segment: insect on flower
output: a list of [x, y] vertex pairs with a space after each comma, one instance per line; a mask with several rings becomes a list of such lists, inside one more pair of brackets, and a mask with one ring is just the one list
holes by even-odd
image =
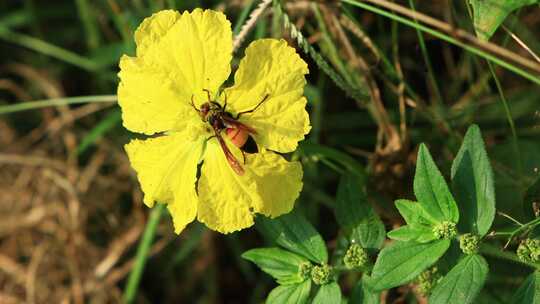
[[310, 130], [309, 116], [306, 110], [307, 100], [304, 96], [305, 76], [308, 72], [308, 65], [284, 39], [259, 39], [250, 43], [234, 74], [232, 86], [222, 87], [231, 75], [232, 43], [231, 24], [223, 13], [211, 10], [196, 9], [182, 13], [171, 10], [160, 11], [145, 19], [134, 33], [136, 48], [135, 54], [121, 56], [119, 67], [118, 103], [121, 108], [123, 125], [130, 131], [150, 136], [145, 139], [133, 139], [124, 147], [144, 194], [143, 202], [151, 208], [156, 202], [166, 204], [173, 221], [176, 233], [180, 233], [189, 223], [196, 219], [211, 229], [224, 233], [230, 233], [253, 225], [256, 213], [273, 218], [291, 211], [302, 188], [303, 167], [299, 161], [289, 161], [282, 155], [294, 151]]
[[214, 131], [213, 137], [217, 138], [229, 164], [234, 171], [239, 175], [244, 175], [244, 170], [235, 157], [230, 151], [221, 135], [221, 131], [225, 130], [227, 135], [235, 146], [241, 149], [245, 165], [245, 156], [244, 152], [249, 153], [257, 153], [258, 149], [255, 141], [251, 135], [257, 133], [254, 129], [238, 121], [241, 115], [252, 113], [268, 98], [267, 94], [253, 109], [240, 112], [234, 115], [226, 111], [227, 102], [226, 97], [223, 107], [218, 102], [213, 101], [208, 90], [205, 90], [208, 98], [208, 102], [202, 104], [200, 110], [195, 106], [192, 95], [191, 105], [199, 114], [204, 122], [208, 122]]

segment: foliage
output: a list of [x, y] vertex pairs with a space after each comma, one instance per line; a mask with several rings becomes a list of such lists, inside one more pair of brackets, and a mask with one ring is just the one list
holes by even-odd
[[[467, 0], [446, 2], [369, 0], [315, 1], [265, 0], [51, 1], [24, 0], [0, 2], [0, 64], [0, 181], [2, 205], [0, 215], [0, 277], [2, 297], [13, 302], [58, 303], [62, 302], [191, 303], [393, 303], [540, 303], [540, 174], [540, 113], [539, 21], [538, 1]], [[224, 88], [239, 88], [225, 71], [255, 85], [252, 92], [235, 91], [240, 105], [258, 101], [258, 91], [269, 85], [289, 96], [282, 80], [295, 77], [286, 58], [297, 58], [296, 95], [309, 114], [311, 132], [305, 122], [289, 142], [272, 132], [283, 123], [294, 123], [293, 114], [263, 115], [255, 123], [260, 131], [255, 141], [270, 143], [267, 152], [247, 156], [247, 162], [260, 156], [275, 166], [264, 167], [265, 177], [274, 172], [277, 178], [256, 181], [260, 187], [270, 186], [261, 199], [254, 199], [254, 189], [242, 188], [235, 175], [223, 176], [228, 167], [218, 146], [212, 159], [194, 157], [189, 171], [177, 166], [177, 158], [167, 153], [179, 149], [192, 138], [181, 133], [173, 144], [151, 155], [156, 164], [142, 161], [150, 177], [141, 181], [143, 190], [167, 173], [169, 190], [178, 190], [182, 175], [190, 173], [190, 193], [179, 191], [174, 195], [205, 198], [204, 204], [178, 198], [176, 205], [194, 207], [183, 221], [163, 204], [170, 196], [156, 192], [157, 207], [150, 212], [144, 206], [144, 194], [122, 146], [129, 142], [142, 142], [143, 137], [124, 130], [121, 124], [127, 119], [135, 131], [147, 128], [147, 121], [158, 118], [153, 126], [165, 126], [178, 117], [179, 107], [159, 108], [154, 112], [132, 107], [141, 113], [129, 118], [118, 106], [118, 82], [118, 63], [122, 54], [135, 58], [141, 54], [132, 38], [139, 24], [154, 13], [167, 9], [192, 11], [199, 8], [222, 11], [229, 21], [234, 43], [231, 59], [218, 52], [207, 59], [226, 63], [217, 71]], [[172, 218], [176, 218], [179, 229], [197, 217], [197, 211], [232, 210], [248, 200], [253, 206], [229, 218], [255, 228], [222, 236], [197, 223], [188, 224], [180, 236], [174, 235]], [[173, 56], [203, 49], [198, 43], [187, 46], [185, 35], [172, 44], [155, 49], [154, 63], [174, 75], [192, 61], [159, 63], [165, 51]], [[297, 56], [270, 56], [282, 72], [269, 80], [255, 75], [264, 74], [262, 50], [254, 41], [279, 41], [282, 49]], [[137, 79], [133, 86], [141, 98], [168, 86], [165, 79]], [[278, 174], [283, 164], [295, 164], [294, 185]], [[172, 135], [168, 125], [146, 139], [158, 142]], [[226, 233], [238, 228], [213, 221], [207, 212], [201, 217]], [[209, 38], [204, 42], [228, 50], [231, 41], [220, 43]], [[121, 78], [129, 78], [129, 59], [123, 59]], [[242, 200], [219, 201], [224, 194], [235, 197], [243, 192]], [[189, 81], [174, 93], [190, 89]], [[281, 210], [265, 210], [266, 206], [283, 206]], [[207, 98], [201, 90], [195, 101]], [[212, 178], [205, 169], [212, 164]]]

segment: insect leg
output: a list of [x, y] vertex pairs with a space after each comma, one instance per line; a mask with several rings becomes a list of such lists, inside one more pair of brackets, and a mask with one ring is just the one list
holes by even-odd
[[238, 119], [241, 115], [251, 113], [255, 111], [264, 101], [266, 101], [269, 96], [269, 94], [266, 94], [264, 97], [253, 109], [241, 112], [240, 112], [236, 115], [235, 119]]
[[191, 106], [198, 112], [200, 112], [200, 108], [199, 110], [194, 104], [194, 95], [192, 95], [191, 98]]
[[210, 91], [207, 89], [203, 89], [203, 92], [204, 90], [207, 94], [208, 101], [210, 102], [212, 101]]
[[243, 159], [243, 163], [245, 166], [246, 162], [246, 158], [245, 153], [243, 150], [239, 150], [242, 152]]
[[227, 101], [227, 96], [225, 92], [224, 94], [224, 104], [223, 109], [224, 113], [226, 111]]

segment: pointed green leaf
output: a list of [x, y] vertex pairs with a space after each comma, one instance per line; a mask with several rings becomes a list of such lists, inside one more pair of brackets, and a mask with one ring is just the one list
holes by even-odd
[[419, 225], [407, 225], [400, 227], [389, 232], [388, 232], [387, 236], [392, 239], [402, 241], [415, 241], [421, 243], [425, 243], [430, 242], [438, 238], [433, 232], [432, 228], [430, 227]]
[[340, 304], [342, 296], [341, 291], [339, 285], [335, 282], [331, 282], [331, 283], [323, 285], [320, 287], [311, 304]]
[[299, 283], [305, 280], [299, 274], [299, 268], [302, 263], [308, 262], [307, 259], [294, 253], [278, 248], [257, 248], [248, 251], [242, 254], [242, 257], [254, 263], [265, 272], [274, 277], [280, 285]]
[[537, 271], [528, 276], [527, 278], [518, 289], [514, 295], [511, 302], [513, 304], [540, 304], [540, 273]]
[[385, 248], [381, 251], [373, 268], [369, 285], [374, 291], [378, 291], [398, 286], [408, 282], [414, 279], [423, 271], [432, 265], [443, 255], [450, 245], [450, 240], [445, 239], [434, 241], [430, 243], [402, 242], [398, 241], [391, 245]]
[[336, 201], [336, 217], [339, 224], [343, 227], [353, 240], [357, 241], [363, 248], [380, 248], [385, 238], [385, 230], [384, 225], [367, 200], [366, 194], [364, 188], [364, 179], [355, 175], [347, 174], [342, 177], [339, 184]]
[[440, 222], [430, 217], [430, 215], [424, 210], [423, 206], [419, 203], [404, 199], [400, 199], [395, 201], [395, 205], [402, 216], [408, 225], [415, 224], [424, 226], [428, 226], [432, 227], [435, 226]]
[[466, 256], [436, 285], [429, 298], [429, 304], [468, 304], [472, 303], [484, 285], [489, 269], [487, 263], [483, 257], [475, 254]]
[[486, 234], [491, 226], [495, 213], [495, 195], [493, 175], [492, 169], [486, 152], [480, 130], [477, 125], [472, 125], [467, 132], [461, 147], [452, 165], [452, 181], [453, 191], [457, 201], [461, 215], [458, 227], [461, 232], [470, 232], [482, 236]]
[[414, 181], [414, 192], [419, 202], [427, 213], [436, 220], [440, 222], [445, 221], [449, 221], [457, 223], [459, 219], [459, 212], [455, 201], [444, 179], [431, 156], [426, 146], [422, 143], [419, 148]]
[[303, 304], [307, 302], [311, 288], [311, 280], [307, 280], [302, 283], [290, 285], [282, 285], [275, 288], [271, 291], [267, 298], [266, 303], [269, 304]]
[[259, 215], [256, 219], [257, 228], [268, 238], [277, 244], [291, 251], [301, 255], [314, 262], [319, 263], [327, 263], [328, 259], [328, 255], [325, 243], [322, 237], [308, 221], [297, 210], [274, 219], [272, 219]]
[[538, 3], [538, 0], [469, 0], [470, 3], [473, 9], [473, 17], [474, 27], [478, 37], [485, 40], [489, 40], [489, 39], [510, 13], [519, 8], [530, 4]]
[[361, 280], [358, 281], [351, 294], [349, 303], [354, 304], [352, 303], [373, 304], [380, 304], [380, 292], [375, 292], [369, 289], [366, 282], [370, 279], [368, 275], [364, 275]]

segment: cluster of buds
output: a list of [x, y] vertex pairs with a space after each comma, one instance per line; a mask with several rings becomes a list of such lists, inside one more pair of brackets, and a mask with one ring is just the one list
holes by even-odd
[[310, 278], [311, 272], [313, 267], [311, 263], [309, 262], [304, 262], [299, 265], [299, 275], [302, 279], [306, 279]]
[[317, 265], [312, 267], [311, 270], [311, 278], [314, 283], [318, 285], [323, 285], [329, 283], [331, 278], [332, 271], [332, 267], [326, 264], [322, 264], [324, 265]]
[[527, 239], [523, 241], [522, 241], [518, 247], [516, 252], [519, 259], [520, 259], [525, 262], [534, 263], [536, 263], [540, 261], [540, 240], [534, 239]]
[[456, 224], [452, 222], [448, 221], [443, 221], [433, 228], [433, 233], [440, 239], [450, 239], [454, 237], [457, 233]]
[[348, 249], [343, 259], [344, 265], [349, 269], [360, 268], [364, 266], [368, 263], [369, 259], [367, 251], [358, 244], [354, 242]]
[[480, 236], [476, 235], [469, 233], [468, 233], [462, 235], [459, 240], [460, 246], [462, 252], [468, 255], [477, 253], [480, 240]]
[[438, 271], [437, 267], [432, 267], [432, 268], [424, 271], [418, 276], [416, 280], [417, 286], [416, 288], [419, 294], [425, 297], [429, 295], [429, 294], [435, 286], [440, 280], [442, 278]]

